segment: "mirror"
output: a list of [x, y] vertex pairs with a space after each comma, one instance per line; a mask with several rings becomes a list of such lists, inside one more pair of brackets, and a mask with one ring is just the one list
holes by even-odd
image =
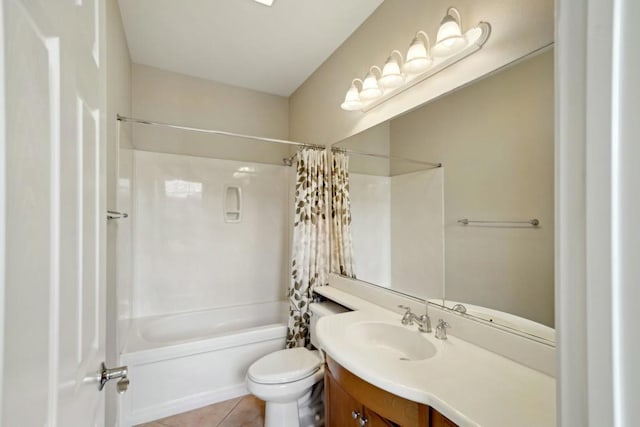
[[[553, 51], [547, 51], [522, 60], [412, 111], [337, 143], [332, 147], [349, 151], [349, 162], [353, 249], [357, 279], [446, 306], [451, 309], [550, 341], [554, 341], [554, 110]], [[424, 162], [442, 163], [442, 168], [433, 168]], [[358, 153], [376, 154], [381, 157], [366, 156]], [[538, 220], [537, 227], [527, 221]]]

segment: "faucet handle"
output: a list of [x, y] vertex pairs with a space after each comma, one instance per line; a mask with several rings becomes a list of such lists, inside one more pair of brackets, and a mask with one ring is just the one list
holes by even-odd
[[398, 305], [398, 307], [404, 309], [405, 311], [404, 315], [402, 316], [401, 323], [404, 325], [412, 325], [413, 323], [413, 313], [411, 313], [411, 308], [407, 306], [405, 306], [401, 304], [402, 305]]
[[438, 324], [436, 328], [435, 336], [437, 339], [446, 340], [447, 338], [447, 334], [446, 329], [451, 327], [449, 324], [442, 319], [438, 319]]

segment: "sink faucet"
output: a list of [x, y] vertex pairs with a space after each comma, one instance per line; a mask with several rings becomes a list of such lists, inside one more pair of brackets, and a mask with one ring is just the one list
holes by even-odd
[[402, 318], [401, 323], [404, 325], [412, 325], [415, 321], [418, 325], [419, 332], [424, 332], [428, 333], [432, 332], [431, 323], [430, 319], [427, 313], [419, 316], [411, 312], [411, 308], [403, 305], [399, 305], [398, 307], [406, 310]]

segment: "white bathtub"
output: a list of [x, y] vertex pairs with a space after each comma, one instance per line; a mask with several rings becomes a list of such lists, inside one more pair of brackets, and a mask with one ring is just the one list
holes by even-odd
[[265, 354], [284, 348], [288, 310], [287, 302], [272, 302], [211, 310], [135, 319], [131, 320], [125, 348], [119, 359], [122, 365], [129, 365], [130, 389], [122, 395], [120, 421], [120, 426], [130, 426], [161, 418], [246, 394], [245, 377], [249, 365]]

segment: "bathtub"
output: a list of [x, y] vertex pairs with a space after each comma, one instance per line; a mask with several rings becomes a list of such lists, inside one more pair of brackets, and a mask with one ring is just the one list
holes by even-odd
[[134, 319], [130, 322], [124, 350], [120, 356], [120, 365], [128, 365], [130, 384], [128, 391], [121, 396], [120, 426], [131, 426], [161, 418], [246, 394], [245, 377], [248, 367], [257, 359], [271, 352], [284, 348], [288, 310], [287, 302], [273, 302], [210, 310]]

